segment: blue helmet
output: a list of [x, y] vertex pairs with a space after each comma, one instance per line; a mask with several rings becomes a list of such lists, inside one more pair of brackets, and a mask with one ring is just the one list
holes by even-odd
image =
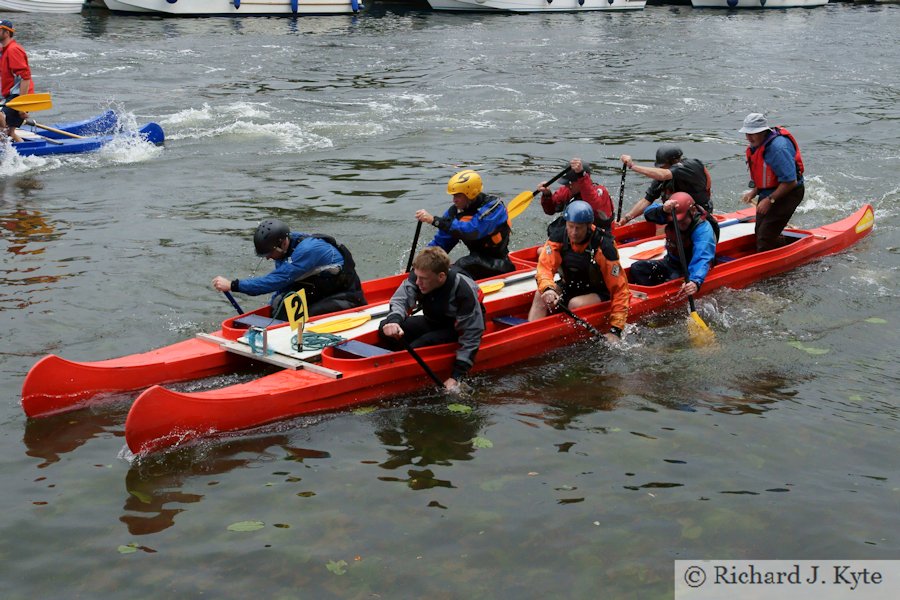
[[564, 221], [582, 224], [590, 224], [594, 222], [594, 212], [590, 204], [582, 200], [575, 200], [566, 207], [564, 213]]

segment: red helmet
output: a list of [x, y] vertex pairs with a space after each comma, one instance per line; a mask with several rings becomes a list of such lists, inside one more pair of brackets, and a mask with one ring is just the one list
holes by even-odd
[[683, 220], [695, 203], [692, 197], [688, 194], [684, 192], [676, 192], [669, 197], [669, 200], [676, 202], [675, 214], [679, 221]]

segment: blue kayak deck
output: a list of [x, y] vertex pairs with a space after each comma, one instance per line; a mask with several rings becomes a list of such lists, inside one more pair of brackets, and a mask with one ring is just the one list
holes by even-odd
[[[86, 120], [53, 125], [49, 127], [81, 137], [72, 137], [56, 131], [51, 131], [35, 125], [26, 125], [20, 128], [29, 139], [11, 144], [20, 156], [35, 156], [82, 153], [95, 151], [111, 141], [118, 135], [128, 135], [128, 132], [117, 132], [119, 121], [115, 111], [107, 111], [102, 114]], [[150, 122], [131, 134], [139, 136], [145, 141], [158, 145], [163, 144], [165, 137], [162, 129], [158, 124]]]

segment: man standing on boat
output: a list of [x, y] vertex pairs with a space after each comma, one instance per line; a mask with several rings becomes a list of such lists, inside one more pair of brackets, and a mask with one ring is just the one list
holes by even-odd
[[[630, 296], [626, 274], [619, 261], [618, 251], [612, 235], [594, 224], [594, 211], [590, 204], [582, 200], [575, 200], [567, 206], [564, 213], [565, 229], [558, 233], [558, 237], [548, 239], [540, 251], [537, 273], [537, 289], [528, 317], [529, 322], [545, 317], [561, 303], [571, 309], [576, 309], [612, 299], [609, 321], [610, 329], [604, 336], [610, 343], [618, 343], [627, 320]], [[561, 276], [559, 285], [554, 281], [557, 273]]]
[[[600, 184], [592, 183], [590, 165], [577, 157], [570, 160], [570, 169], [560, 180], [562, 186], [555, 192], [551, 192], [546, 182], [541, 182], [537, 188], [541, 193], [541, 205], [546, 215], [551, 215], [563, 212], [567, 205], [574, 200], [584, 200], [594, 209], [594, 224], [604, 229], [609, 230], [613, 217], [613, 204], [612, 199], [607, 188]], [[549, 228], [557, 228], [561, 230], [565, 228], [565, 219], [561, 217], [551, 223], [548, 227], [548, 236], [553, 237]]]
[[[460, 381], [472, 367], [485, 327], [483, 306], [480, 301], [480, 290], [473, 280], [456, 266], [451, 267], [447, 253], [440, 247], [432, 246], [424, 249], [417, 255], [412, 264], [413, 269], [390, 299], [390, 312], [382, 322], [379, 329], [381, 335], [393, 349], [398, 350], [405, 344], [415, 348], [453, 342], [459, 343], [451, 376], [444, 381], [444, 388], [449, 391], [458, 391]], [[422, 315], [412, 315], [417, 308], [421, 308]]]
[[781, 233], [806, 194], [803, 177], [804, 167], [799, 145], [793, 135], [783, 127], [769, 127], [765, 115], [751, 112], [744, 120], [740, 133], [744, 133], [749, 144], [746, 153], [751, 180], [749, 189], [742, 196], [741, 201], [750, 203], [758, 196], [756, 207], [756, 229], [757, 248], [760, 252], [780, 247], [784, 243]]
[[[4, 103], [22, 94], [30, 94], [34, 92], [34, 86], [26, 52], [13, 38], [15, 30], [10, 20], [0, 20], [0, 94], [2, 94]], [[23, 141], [16, 133], [16, 128], [22, 125], [29, 113], [22, 112], [3, 106], [0, 112], [0, 131], [4, 132], [15, 142]]]
[[275, 269], [265, 276], [253, 278], [231, 280], [221, 276], [215, 277], [212, 282], [214, 289], [223, 292], [230, 291], [256, 295], [274, 292], [270, 302], [272, 309], [271, 314], [273, 318], [285, 318], [284, 297], [301, 289], [306, 289], [309, 317], [361, 306], [366, 303], [353, 258], [348, 249], [330, 236], [304, 233], [291, 233], [289, 226], [277, 219], [266, 219], [259, 224], [254, 235], [254, 245], [258, 256], [275, 260]]
[[621, 155], [620, 159], [627, 168], [637, 173], [653, 179], [643, 198], [621, 217], [617, 224], [622, 226], [641, 215], [648, 206], [658, 199], [665, 201], [676, 192], [687, 192], [701, 208], [712, 215], [713, 209], [711, 198], [711, 178], [707, 169], [699, 159], [691, 158], [684, 158], [680, 147], [670, 144], [663, 144], [658, 148], [654, 167], [644, 166], [635, 164], [631, 156], [626, 154]]
[[481, 279], [513, 271], [515, 267], [508, 256], [509, 235], [511, 231], [506, 206], [497, 196], [484, 194], [481, 176], [475, 170], [463, 170], [448, 180], [447, 191], [453, 198], [453, 205], [440, 217], [433, 216], [424, 210], [418, 210], [415, 216], [418, 221], [433, 225], [438, 231], [428, 246], [438, 246], [448, 253], [461, 241], [469, 249], [469, 254], [457, 260], [454, 265], [463, 270], [473, 279]]
[[685, 278], [679, 254], [672, 215], [682, 233], [681, 238], [684, 246], [685, 260], [688, 266], [687, 280], [682, 286], [676, 301], [697, 293], [702, 285], [715, 259], [716, 237], [710, 222], [715, 219], [702, 208], [696, 205], [689, 194], [682, 192], [676, 192], [662, 205], [656, 204], [646, 209], [644, 213], [645, 220], [659, 224], [665, 224], [666, 244], [667, 255], [659, 260], [642, 260], [631, 264], [629, 281], [633, 284], [651, 286], [660, 284], [673, 279]]

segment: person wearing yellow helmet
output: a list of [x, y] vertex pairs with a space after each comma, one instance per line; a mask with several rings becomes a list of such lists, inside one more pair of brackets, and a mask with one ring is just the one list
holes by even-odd
[[418, 210], [415, 216], [418, 221], [433, 225], [438, 231], [428, 246], [437, 246], [449, 253], [460, 241], [468, 248], [469, 254], [457, 260], [454, 264], [474, 279], [481, 279], [513, 271], [515, 267], [508, 256], [509, 237], [511, 230], [506, 206], [497, 196], [484, 194], [482, 177], [476, 171], [468, 169], [457, 173], [448, 181], [447, 191], [453, 198], [453, 205], [439, 218], [423, 210]]

